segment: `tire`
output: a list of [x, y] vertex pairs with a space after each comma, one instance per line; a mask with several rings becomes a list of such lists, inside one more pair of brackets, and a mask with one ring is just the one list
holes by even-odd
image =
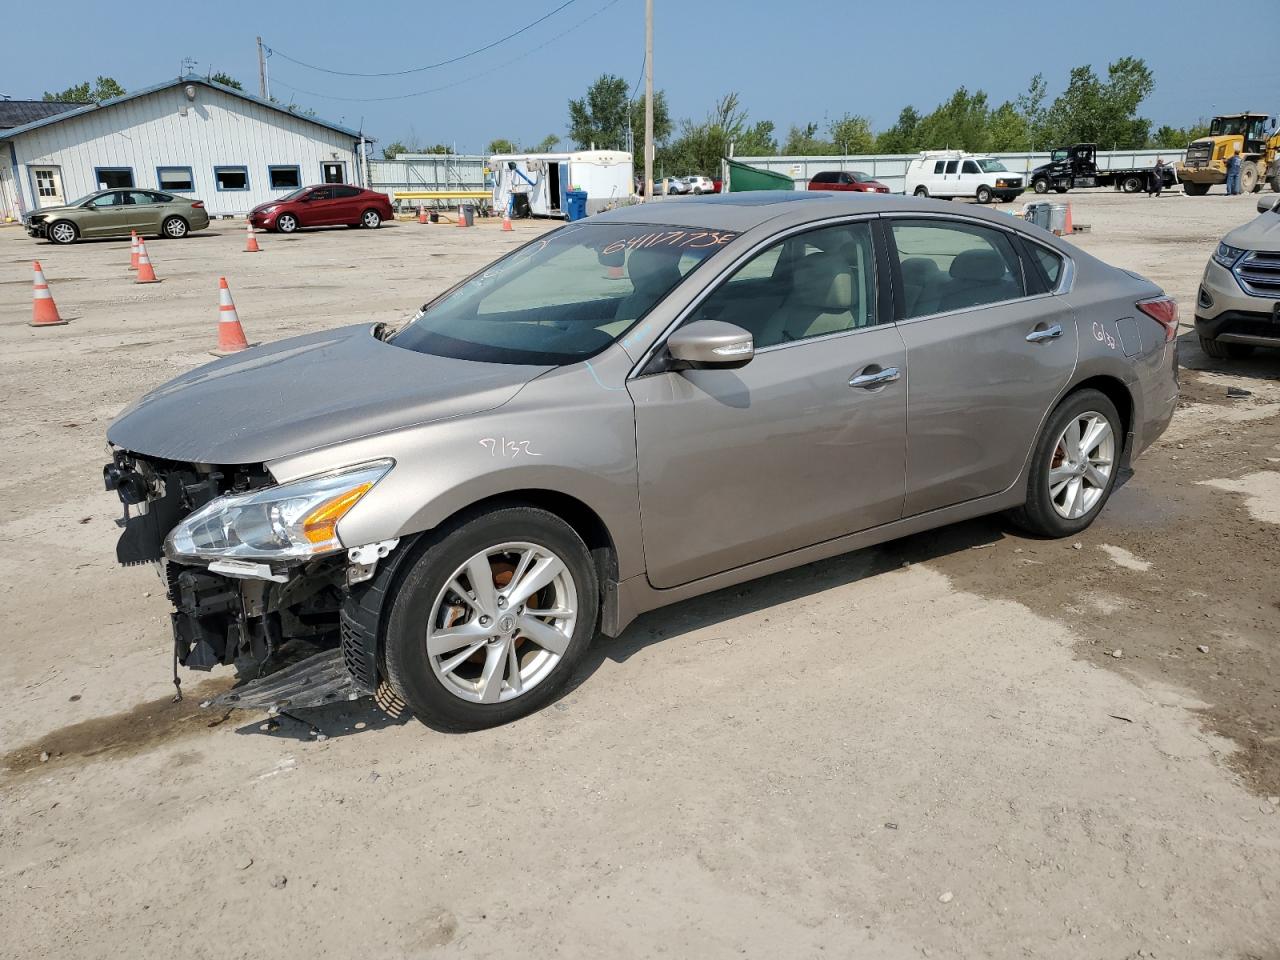
[[975, 199], [978, 204], [987, 204], [991, 203], [993, 195], [991, 188], [984, 185], [977, 188], [975, 195]]
[[[1072, 536], [1086, 529], [1097, 517], [1114, 488], [1125, 438], [1119, 415], [1113, 403], [1102, 393], [1093, 389], [1083, 389], [1067, 396], [1051, 414], [1037, 439], [1028, 478], [1027, 501], [1009, 516], [1016, 525], [1033, 534], [1056, 538]], [[1069, 427], [1085, 424], [1086, 440], [1093, 424], [1104, 421], [1110, 433], [1078, 459], [1083, 472], [1077, 473], [1070, 469], [1077, 457], [1063, 447]], [[1077, 489], [1080, 493], [1080, 500], [1074, 499]]]
[[[508, 723], [541, 709], [564, 691], [595, 633], [599, 612], [599, 588], [595, 569], [585, 543], [569, 525], [553, 514], [531, 506], [500, 507], [429, 538], [392, 596], [386, 617], [385, 666], [389, 684], [422, 722], [436, 729], [458, 732], [482, 729]], [[546, 557], [561, 561], [559, 572], [532, 598], [573, 614], [562, 618], [521, 616], [524, 605], [503, 613], [503, 593], [524, 579], [521, 556], [530, 547], [541, 556], [528, 569], [537, 572]], [[468, 568], [486, 555], [493, 580], [489, 599], [473, 591]], [[537, 632], [560, 648], [558, 653], [524, 633], [530, 620], [540, 625]], [[500, 631], [504, 620], [511, 621], [495, 642], [486, 631]], [[436, 654], [429, 653], [429, 637], [438, 643]], [[464, 588], [473, 598], [465, 600], [459, 591]], [[510, 682], [518, 676], [522, 693]], [[482, 608], [494, 614], [482, 621]], [[456, 631], [451, 639], [442, 631]], [[492, 554], [505, 546], [512, 550]]]
[[1036, 194], [1046, 194], [1050, 188], [1050, 184], [1048, 180], [1044, 178], [1037, 178], [1033, 183], [1033, 189]]
[[1251, 194], [1260, 189], [1259, 174], [1258, 167], [1255, 161], [1246, 161], [1241, 164], [1240, 171], [1240, 190], [1242, 194]]
[[1121, 190], [1125, 193], [1131, 194], [1140, 192], [1144, 185], [1143, 179], [1135, 175], [1125, 176], [1121, 183]]
[[186, 220], [178, 216], [170, 216], [165, 219], [161, 226], [161, 236], [165, 238], [174, 239], [181, 239], [186, 237], [189, 231], [189, 226]]
[[1251, 345], [1221, 342], [1210, 338], [1200, 337], [1199, 344], [1203, 352], [1212, 359], [1241, 359], [1249, 356], [1253, 353], [1255, 348]]
[[371, 209], [367, 209], [361, 214], [360, 225], [366, 229], [376, 229], [381, 225], [382, 219], [378, 211]]
[[914, 197], [927, 198], [930, 196], [928, 189], [923, 186], [918, 186], [914, 192]]
[[1068, 192], [1068, 188], [1061, 186], [1055, 186], [1054, 191], [1059, 194], [1064, 194]]
[[696, 195], [700, 195], [703, 193], [703, 189], [699, 186], [694, 187], [692, 192]]
[[1277, 161], [1270, 180], [1270, 187], [1273, 192], [1280, 193], [1280, 161]]
[[46, 236], [53, 244], [64, 245], [74, 243], [79, 237], [79, 231], [75, 224], [69, 221], [59, 220], [49, 225], [46, 229]]
[[291, 214], [286, 213], [278, 216], [276, 220], [276, 224], [275, 228], [277, 232], [287, 234], [293, 233], [298, 229], [300, 225], [296, 217]]
[[1193, 196], [1203, 196], [1207, 194], [1210, 188], [1210, 184], [1183, 181], [1184, 192], [1188, 195]]

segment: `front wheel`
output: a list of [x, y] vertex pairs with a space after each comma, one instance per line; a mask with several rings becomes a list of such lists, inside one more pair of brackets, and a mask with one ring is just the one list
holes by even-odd
[[296, 231], [299, 226], [298, 220], [291, 214], [286, 213], [278, 216], [276, 222], [276, 229], [278, 232], [288, 234]]
[[1247, 344], [1227, 343], [1204, 337], [1199, 337], [1199, 344], [1203, 352], [1212, 359], [1240, 359], [1250, 356], [1254, 351], [1254, 346]]
[[1191, 196], [1204, 196], [1209, 192], [1210, 184], [1185, 181], [1183, 183], [1184, 193]]
[[975, 200], [980, 204], [987, 204], [991, 202], [993, 194], [990, 188], [986, 186], [980, 186], [975, 193]]
[[431, 541], [410, 570], [391, 601], [387, 624], [385, 658], [388, 681], [419, 719], [430, 726], [451, 731], [477, 730], [510, 722], [544, 707], [563, 691], [595, 632], [599, 607], [599, 585], [589, 552], [578, 534], [558, 516], [534, 507], [505, 507], [485, 513]]
[[161, 235], [165, 237], [176, 239], [180, 239], [185, 237], [189, 231], [188, 223], [182, 218], [177, 216], [172, 216], [165, 219], [161, 228]]
[[58, 221], [47, 227], [47, 236], [50, 241], [56, 244], [65, 245], [75, 242], [79, 235], [78, 230], [75, 225], [67, 221]]
[[1068, 537], [1083, 531], [1095, 520], [1114, 487], [1123, 446], [1123, 434], [1119, 415], [1112, 401], [1098, 390], [1084, 389], [1067, 397], [1049, 417], [1037, 441], [1028, 478], [1027, 501], [1010, 516], [1017, 525], [1034, 534], [1051, 537]]
[[376, 229], [380, 226], [382, 219], [379, 213], [376, 210], [370, 209], [363, 212], [360, 221], [361, 226], [367, 229]]
[[1048, 180], [1044, 178], [1037, 178], [1033, 183], [1033, 189], [1036, 194], [1047, 194], [1050, 188], [1050, 185]]

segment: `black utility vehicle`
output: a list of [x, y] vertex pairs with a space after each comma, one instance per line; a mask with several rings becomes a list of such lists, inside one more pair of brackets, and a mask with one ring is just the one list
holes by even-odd
[[[1051, 154], [1051, 162], [1034, 169], [1030, 176], [1032, 189], [1040, 195], [1052, 190], [1062, 194], [1072, 187], [1082, 188], [1108, 186], [1130, 193], [1149, 190], [1154, 167], [1128, 168], [1099, 170], [1096, 161], [1097, 144], [1082, 143], [1069, 147], [1055, 148]], [[1170, 187], [1176, 180], [1172, 164], [1166, 164], [1164, 175], [1164, 187]]]

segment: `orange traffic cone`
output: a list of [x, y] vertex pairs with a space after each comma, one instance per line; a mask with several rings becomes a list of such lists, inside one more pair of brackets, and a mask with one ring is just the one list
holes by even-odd
[[417, 222], [424, 225], [430, 223], [424, 206], [420, 205], [418, 209], [418, 215]]
[[461, 203], [458, 208], [458, 212], [457, 227], [464, 228], [467, 226], [463, 206]]
[[1063, 230], [1063, 235], [1072, 235], [1074, 231], [1071, 205], [1068, 201], [1066, 211], [1065, 222]]
[[138, 237], [135, 230], [131, 230], [130, 270], [135, 272], [138, 268]]
[[143, 238], [138, 237], [138, 271], [134, 283], [153, 283], [160, 282], [155, 273], [148, 256]]
[[61, 319], [41, 267], [40, 263], [37, 259], [33, 264], [34, 271], [33, 282], [33, 310], [32, 319], [29, 325], [35, 327], [40, 327], [67, 324], [65, 320]]
[[513, 227], [509, 212], [504, 211], [503, 223], [501, 228], [503, 232], [513, 232]]
[[246, 222], [246, 246], [243, 252], [262, 252], [256, 238], [255, 230], [251, 222]]
[[247, 341], [225, 277], [219, 279], [219, 308], [218, 341], [216, 349], [210, 352], [215, 356], [222, 357], [247, 349], [249, 345]]

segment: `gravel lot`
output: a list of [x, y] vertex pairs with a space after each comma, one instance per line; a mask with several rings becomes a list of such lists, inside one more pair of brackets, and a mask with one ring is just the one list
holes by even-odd
[[[155, 572], [114, 564], [116, 500], [100, 488], [105, 427], [135, 395], [204, 360], [216, 337], [217, 277], [226, 275], [251, 342], [360, 320], [400, 320], [426, 298], [541, 228], [396, 226], [261, 237], [262, 255], [244, 255], [241, 221], [187, 239], [148, 245], [162, 284], [133, 286], [125, 241], [55, 247], [0, 229], [0, 490], [9, 508], [0, 523], [0, 754], [0, 955], [8, 957], [611, 957], [1280, 957], [1280, 579], [1280, 352], [1235, 362], [1210, 361], [1183, 335], [1184, 401], [1167, 435], [1140, 460], [1097, 524], [1076, 542], [1028, 541], [995, 519], [967, 523], [783, 574], [644, 616], [618, 640], [599, 640], [579, 685], [555, 707], [512, 726], [467, 736], [444, 736], [360, 702], [308, 714], [330, 735], [323, 743], [289, 720], [270, 728], [259, 715], [211, 716], [197, 700], [231, 681], [219, 673], [170, 704], [168, 607]], [[1082, 248], [1155, 279], [1180, 301], [1188, 325], [1199, 275], [1217, 237], [1254, 216], [1254, 198], [1139, 197], [1073, 192]], [[40, 256], [67, 327], [29, 329], [31, 256]], [[1252, 394], [1228, 401], [1229, 384]]]

